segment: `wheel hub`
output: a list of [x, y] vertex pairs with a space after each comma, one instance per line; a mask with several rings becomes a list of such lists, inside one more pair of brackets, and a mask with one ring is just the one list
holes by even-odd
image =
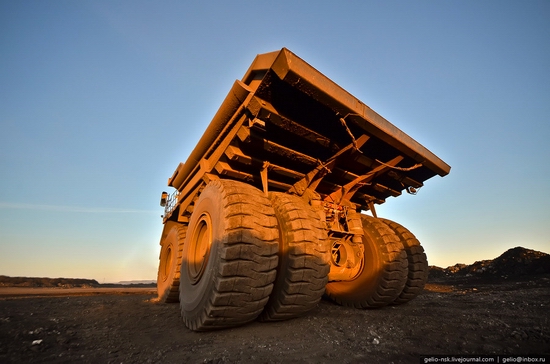
[[209, 254], [212, 241], [212, 225], [210, 216], [207, 213], [202, 214], [197, 223], [190, 242], [189, 251], [188, 273], [191, 283], [195, 284], [199, 282], [203, 274], [208, 261]]
[[341, 238], [343, 239], [334, 240], [332, 245], [331, 256], [331, 268], [328, 277], [329, 281], [347, 281], [352, 280], [358, 276], [361, 273], [363, 266], [364, 249], [362, 244], [355, 244], [349, 239]]
[[165, 251], [163, 255], [162, 266], [161, 273], [162, 271], [162, 280], [165, 281], [168, 277], [170, 273], [171, 269], [172, 257], [173, 252], [172, 251], [171, 246], [168, 246]]

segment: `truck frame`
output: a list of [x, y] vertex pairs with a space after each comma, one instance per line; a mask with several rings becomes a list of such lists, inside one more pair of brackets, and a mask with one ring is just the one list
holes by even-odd
[[447, 175], [451, 168], [434, 154], [286, 48], [278, 51], [257, 55], [242, 79], [236, 81], [185, 163], [180, 163], [167, 183], [175, 191], [162, 193], [161, 206], [165, 207], [157, 283], [159, 300], [163, 302], [179, 302], [183, 320], [188, 328], [198, 331], [226, 328], [256, 320], [267, 321], [283, 320], [303, 315], [315, 308], [324, 295], [338, 304], [360, 308], [369, 308], [408, 302], [421, 292], [427, 279], [428, 265], [424, 250], [414, 235], [399, 223], [377, 217], [375, 206], [406, 192], [414, 194], [430, 177]]

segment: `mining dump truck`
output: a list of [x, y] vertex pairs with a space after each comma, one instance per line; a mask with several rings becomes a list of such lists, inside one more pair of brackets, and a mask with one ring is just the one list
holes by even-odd
[[448, 175], [450, 166], [395, 126], [286, 48], [257, 56], [242, 79], [236, 81], [185, 163], [180, 163], [168, 181], [173, 193], [162, 192], [161, 204], [164, 208], [157, 287], [160, 302], [179, 302], [184, 325], [195, 331], [213, 330], [241, 325], [254, 320], [267, 321], [285, 320], [303, 315], [315, 308], [323, 295], [338, 304], [360, 308], [372, 308], [405, 303], [419, 294], [427, 280], [428, 264], [423, 248], [413, 234], [400, 224], [377, 216], [375, 206], [406, 192], [414, 194], [429, 177]]

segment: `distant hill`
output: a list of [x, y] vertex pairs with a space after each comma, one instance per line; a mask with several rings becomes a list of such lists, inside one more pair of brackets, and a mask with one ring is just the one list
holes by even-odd
[[101, 286], [96, 280], [88, 279], [62, 278], [47, 278], [25, 277], [12, 277], [0, 275], [0, 287], [60, 287], [64, 288], [87, 287], [97, 287]]
[[487, 260], [477, 261], [471, 265], [459, 264], [445, 268], [430, 266], [429, 275], [431, 279], [441, 279], [448, 278], [463, 279], [471, 277], [489, 279], [503, 279], [524, 277], [545, 274], [550, 274], [550, 255], [545, 253], [521, 247], [516, 247], [508, 250], [493, 260]]
[[0, 275], [0, 287], [39, 287], [52, 288], [56, 287], [61, 288], [97, 288], [104, 287], [102, 288], [123, 287], [156, 287], [156, 281], [149, 280], [131, 281], [127, 281], [116, 283], [111, 283], [99, 284], [96, 280], [90, 279], [61, 278], [29, 277], [12, 277]]
[[125, 285], [134, 285], [138, 284], [145, 285], [149, 285], [153, 284], [156, 285], [156, 280], [133, 280], [129, 281], [121, 281], [116, 284]]

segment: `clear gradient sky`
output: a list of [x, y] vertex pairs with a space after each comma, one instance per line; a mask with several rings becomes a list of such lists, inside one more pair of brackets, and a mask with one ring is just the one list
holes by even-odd
[[398, 221], [415, 233], [424, 246], [431, 264], [442, 266], [494, 258], [509, 248], [521, 246], [550, 253], [550, 1], [201, 1], [56, 1], [0, 1], [0, 274], [14, 276], [82, 277], [105, 282], [156, 278], [162, 210], [158, 205], [160, 194], [179, 161], [185, 161], [236, 78], [241, 78], [256, 54], [287, 47], [453, 166], [450, 175], [429, 180], [417, 195], [392, 198], [378, 208], [379, 215]]

